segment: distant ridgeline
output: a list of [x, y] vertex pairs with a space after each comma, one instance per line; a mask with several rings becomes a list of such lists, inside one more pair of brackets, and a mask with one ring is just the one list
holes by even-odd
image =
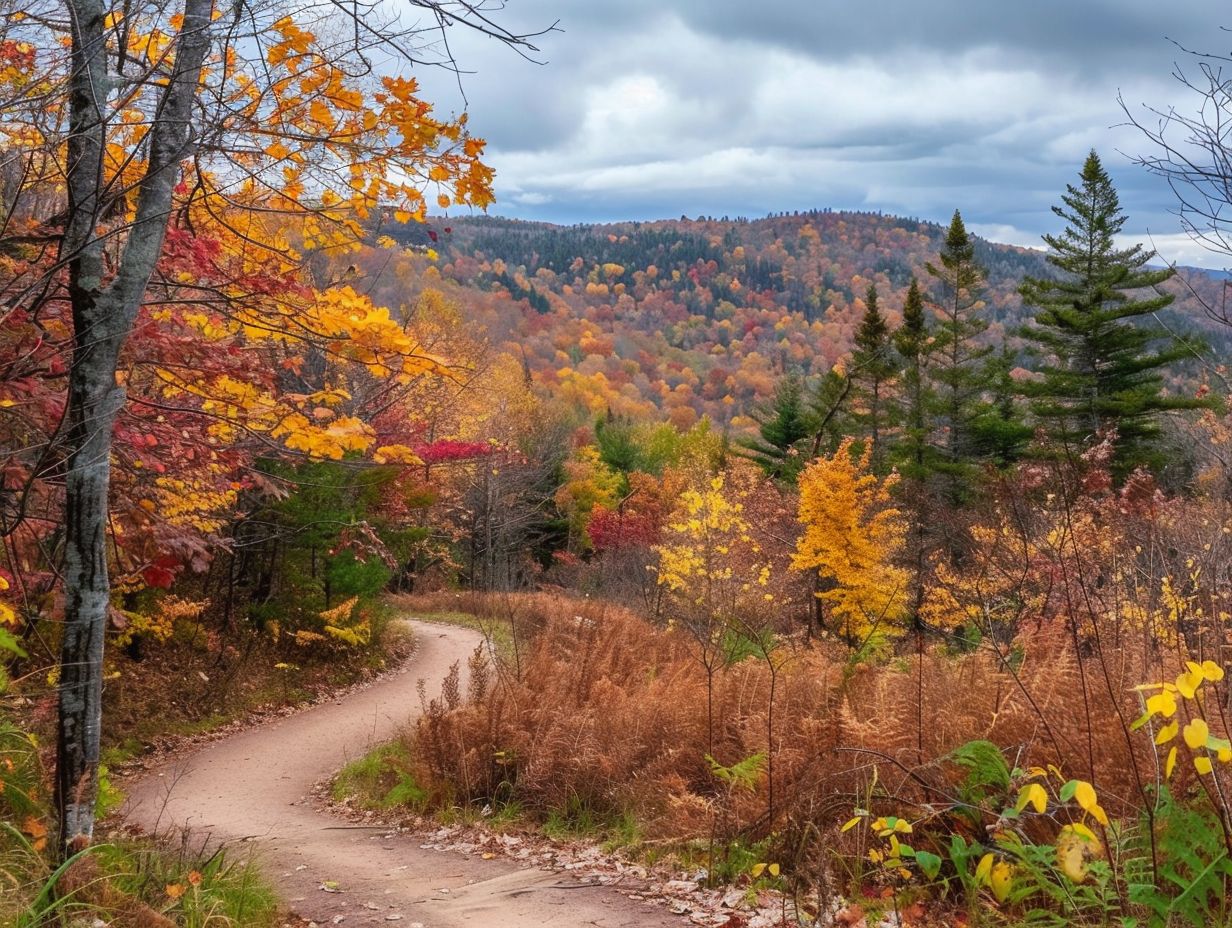
[[[435, 263], [425, 257], [421, 285], [442, 289], [495, 338], [509, 341], [537, 382], [596, 413], [665, 418], [683, 427], [706, 415], [719, 425], [748, 426], [747, 411], [772, 394], [783, 374], [822, 375], [849, 360], [870, 284], [878, 289], [881, 310], [892, 328], [898, 326], [909, 282], [915, 275], [927, 299], [935, 284], [925, 265], [936, 261], [947, 229], [934, 223], [873, 213], [816, 210], [751, 220], [707, 218], [567, 226], [494, 217], [447, 219], [383, 230], [401, 243], [437, 253]], [[988, 271], [980, 313], [989, 325], [981, 339], [1016, 353], [1024, 346], [1016, 332], [1030, 318], [1017, 291], [1024, 276], [1050, 276], [1042, 251], [976, 240], [976, 260]], [[1180, 277], [1164, 285], [1177, 299], [1159, 318], [1166, 327], [1199, 332], [1221, 354], [1227, 354], [1231, 332], [1207, 319], [1200, 300], [1219, 305], [1224, 276], [1183, 268]], [[1186, 379], [1197, 374], [1181, 366], [1173, 374]]]

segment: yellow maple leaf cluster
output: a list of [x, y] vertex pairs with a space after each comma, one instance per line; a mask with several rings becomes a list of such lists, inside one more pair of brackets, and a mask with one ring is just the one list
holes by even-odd
[[852, 454], [852, 440], [846, 439], [832, 455], [820, 457], [805, 468], [800, 479], [799, 521], [804, 525], [792, 563], [794, 570], [816, 571], [828, 587], [817, 594], [828, 609], [832, 628], [855, 642], [877, 631], [887, 633], [902, 622], [905, 615], [906, 571], [893, 563], [904, 542], [907, 526], [898, 509], [893, 507], [891, 493], [896, 477], [879, 478], [870, 472], [871, 448], [856, 457]]

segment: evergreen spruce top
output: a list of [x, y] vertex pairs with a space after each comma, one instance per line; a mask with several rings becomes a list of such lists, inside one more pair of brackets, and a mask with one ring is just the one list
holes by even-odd
[[1114, 469], [1121, 477], [1140, 465], [1159, 466], [1163, 460], [1156, 446], [1160, 432], [1159, 415], [1165, 411], [1200, 406], [1199, 400], [1164, 395], [1162, 368], [1193, 353], [1194, 346], [1178, 341], [1157, 325], [1147, 324], [1145, 318], [1171, 304], [1173, 297], [1154, 288], [1173, 275], [1174, 270], [1146, 268], [1156, 254], [1140, 245], [1118, 249], [1114, 239], [1125, 224], [1115, 189], [1094, 150], [1083, 165], [1079, 186], [1070, 185], [1054, 212], [1067, 223], [1061, 234], [1043, 236], [1051, 251], [1047, 261], [1059, 271], [1055, 278], [1026, 278], [1020, 290], [1025, 302], [1040, 310], [1021, 333], [1037, 344], [1037, 381], [1023, 385], [1033, 411], [1059, 446], [1075, 448], [1091, 442], [1103, 430], [1116, 429]]
[[865, 311], [855, 336], [851, 375], [858, 388], [861, 408], [856, 414], [856, 421], [861, 427], [862, 437], [866, 437], [872, 445], [872, 465], [875, 472], [883, 472], [885, 456], [882, 446], [890, 423], [888, 394], [891, 383], [897, 372], [889, 326], [879, 309], [876, 285], [870, 285], [867, 290]]
[[923, 300], [917, 279], [913, 276], [910, 282], [906, 299], [904, 303], [902, 324], [894, 335], [895, 346], [899, 354], [906, 359], [919, 358], [925, 349], [927, 337], [927, 322], [925, 317]]
[[855, 336], [855, 351], [853, 357], [853, 374], [857, 370], [874, 370], [883, 376], [889, 376], [893, 371], [893, 365], [889, 356], [890, 352], [889, 327], [879, 309], [876, 285], [869, 285], [866, 295], [866, 308]]
[[902, 385], [898, 414], [902, 424], [901, 434], [892, 451], [893, 459], [904, 478], [914, 486], [926, 477], [931, 456], [929, 442], [930, 409], [933, 403], [931, 390], [926, 378], [925, 362], [929, 344], [929, 329], [922, 295], [917, 279], [912, 276], [904, 305], [902, 323], [893, 336], [895, 349], [902, 360]]
[[935, 469], [946, 475], [946, 491], [952, 504], [958, 504], [966, 497], [976, 468], [974, 441], [976, 421], [983, 413], [983, 393], [986, 386], [983, 361], [993, 350], [979, 339], [989, 326], [981, 314], [985, 272], [976, 260], [974, 242], [967, 232], [960, 214], [956, 209], [939, 256], [940, 266], [929, 263], [926, 268], [939, 285], [931, 301], [936, 319], [933, 342], [930, 347], [930, 377], [935, 386], [934, 410], [939, 428], [939, 456]]

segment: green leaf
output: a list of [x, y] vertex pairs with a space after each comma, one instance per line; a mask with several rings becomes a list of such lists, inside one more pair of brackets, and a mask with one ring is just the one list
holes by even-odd
[[725, 782], [750, 791], [755, 788], [756, 782], [764, 767], [767, 756], [764, 752], [759, 752], [728, 767], [721, 764], [709, 754], [704, 755], [709, 764], [712, 775]]
[[1059, 792], [1059, 799], [1063, 802], [1067, 802], [1074, 797], [1079, 781], [1075, 780], [1070, 780], [1062, 786]]
[[935, 879], [939, 874], [942, 863], [942, 858], [935, 854], [925, 851], [918, 851], [915, 855], [915, 859], [921, 871], [930, 879]]
[[5, 629], [0, 628], [0, 650], [8, 651], [22, 658], [28, 657], [28, 655], [22, 648], [17, 638]]

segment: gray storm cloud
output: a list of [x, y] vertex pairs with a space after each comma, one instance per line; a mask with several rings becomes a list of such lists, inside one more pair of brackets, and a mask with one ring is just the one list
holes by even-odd
[[[993, 238], [1030, 245], [1056, 224], [1050, 210], [1091, 146], [1102, 152], [1114, 175], [1135, 237], [1153, 236], [1166, 258], [1219, 267], [1224, 261], [1190, 245], [1180, 233], [1168, 189], [1129, 162], [1146, 144], [1125, 122], [1117, 94], [1131, 107], [1191, 104], [1170, 73], [1185, 56], [1171, 40], [1203, 51], [1226, 52], [1232, 45], [1215, 3], [1179, 0], [1165, 7], [1140, 0], [1049, 0], [1028, 4], [888, 0], [740, 3], [717, 0], [599, 3], [588, 0], [511, 0], [499, 16], [512, 27], [530, 31], [559, 20], [562, 31], [541, 38], [543, 65], [529, 64], [491, 41], [460, 33], [451, 44], [467, 74], [461, 78], [474, 131], [488, 138], [497, 176], [498, 214], [562, 222], [665, 218], [683, 215], [749, 215], [814, 207], [876, 209], [943, 221], [958, 207], [976, 228]], [[428, 96], [446, 111], [463, 107], [453, 76], [430, 70], [420, 76]]]

